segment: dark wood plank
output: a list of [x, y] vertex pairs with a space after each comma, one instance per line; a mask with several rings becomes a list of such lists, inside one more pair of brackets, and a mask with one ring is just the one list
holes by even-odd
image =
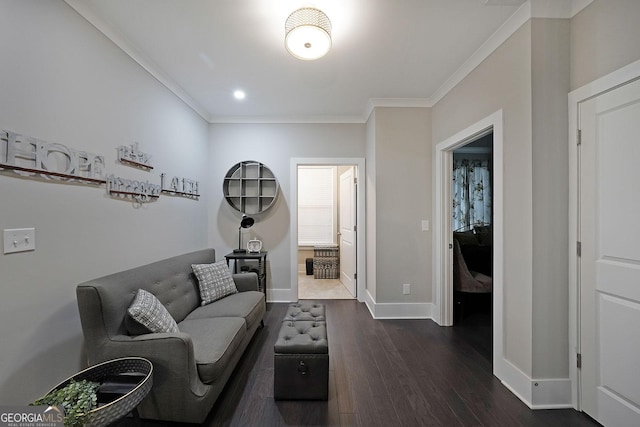
[[[418, 426], [511, 426], [593, 427], [599, 425], [588, 417], [573, 410], [530, 410], [492, 374], [490, 319], [467, 306], [465, 317], [456, 327], [443, 328], [428, 320], [374, 320], [365, 305], [351, 300], [326, 300], [330, 360], [329, 401], [275, 401], [273, 397], [273, 349], [287, 304], [269, 304], [264, 320], [266, 326], [257, 332], [203, 426], [353, 426], [357, 427]], [[132, 419], [126, 419], [118, 425], [169, 426], [180, 425], [144, 420], [137, 424]]]

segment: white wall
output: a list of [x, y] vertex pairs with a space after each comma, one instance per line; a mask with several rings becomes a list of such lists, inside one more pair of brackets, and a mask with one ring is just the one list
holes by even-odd
[[289, 200], [291, 188], [290, 177], [290, 158], [344, 158], [365, 157], [365, 124], [211, 124], [209, 136], [210, 152], [208, 161], [209, 169], [208, 181], [211, 185], [209, 204], [209, 242], [221, 257], [237, 246], [237, 232], [240, 214], [228, 205], [222, 194], [222, 182], [227, 171], [236, 163], [243, 160], [255, 160], [263, 163], [272, 170], [280, 184], [280, 193], [276, 204], [263, 214], [255, 215], [256, 224], [243, 232], [243, 239], [256, 238], [262, 240], [264, 250], [268, 251], [268, 300], [280, 300], [290, 294], [291, 253], [290, 242], [290, 211]]
[[[109, 199], [104, 188], [19, 178], [11, 171], [0, 172], [0, 228], [36, 227], [36, 248], [34, 252], [0, 255], [0, 402], [5, 405], [25, 405], [83, 366], [82, 338], [74, 287], [80, 282], [170, 256], [206, 247], [208, 243], [207, 220], [207, 195], [211, 187], [206, 176], [207, 124], [62, 1], [4, 1], [0, 3], [0, 54], [3, 58], [0, 70], [0, 128], [106, 156], [106, 171], [128, 178], [146, 180], [159, 184], [159, 174], [179, 175], [200, 181], [203, 197], [198, 201], [163, 196], [158, 201], [136, 208], [133, 203]], [[141, 149], [153, 155], [154, 171], [147, 172], [116, 164], [116, 147], [139, 141]]]

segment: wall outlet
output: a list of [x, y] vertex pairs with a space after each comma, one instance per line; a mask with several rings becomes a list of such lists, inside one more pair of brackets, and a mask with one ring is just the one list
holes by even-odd
[[403, 294], [405, 294], [406, 295], [411, 294], [411, 284], [403, 284]]
[[19, 252], [30, 251], [35, 250], [35, 228], [23, 228], [21, 229], [4, 229], [4, 254]]

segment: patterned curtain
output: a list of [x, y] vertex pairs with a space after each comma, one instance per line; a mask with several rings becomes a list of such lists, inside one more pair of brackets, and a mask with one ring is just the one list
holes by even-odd
[[453, 231], [459, 231], [470, 230], [475, 225], [490, 225], [491, 221], [492, 205], [489, 164], [488, 160], [465, 160], [454, 161], [453, 174]]

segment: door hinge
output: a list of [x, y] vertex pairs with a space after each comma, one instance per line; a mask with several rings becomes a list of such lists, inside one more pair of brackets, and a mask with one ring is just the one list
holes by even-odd
[[352, 178], [354, 179], [354, 185], [357, 185], [358, 181], [357, 183], [358, 180], [357, 177]]
[[579, 129], [578, 128], [576, 137], [577, 143], [578, 147], [579, 146], [581, 145], [581, 141], [582, 137], [581, 129]]
[[579, 257], [581, 257], [581, 242], [579, 241], [577, 241], [577, 247], [576, 245], [577, 255]]
[[355, 232], [357, 232], [357, 225], [354, 225], [353, 230]]
[[354, 280], [357, 280], [357, 273], [354, 273]]
[[576, 358], [577, 369], [581, 369], [582, 365], [582, 361], [581, 354], [579, 353], [577, 353]]

